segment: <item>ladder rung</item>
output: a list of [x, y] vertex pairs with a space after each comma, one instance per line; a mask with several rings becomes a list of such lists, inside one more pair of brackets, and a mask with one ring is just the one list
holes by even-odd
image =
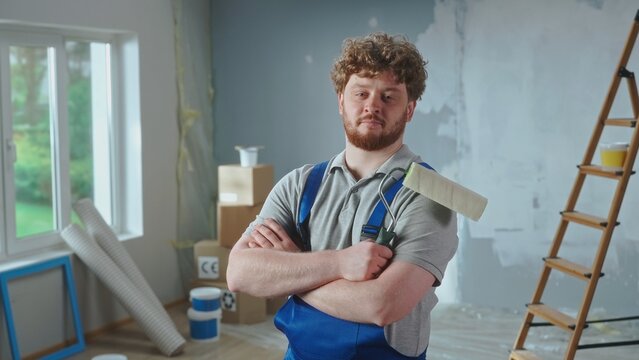
[[512, 350], [510, 354], [510, 360], [542, 360], [542, 359], [530, 351], [526, 350]]
[[614, 126], [630, 127], [634, 128], [636, 126], [637, 120], [633, 118], [610, 118], [605, 120], [605, 125]]
[[572, 331], [575, 329], [576, 319], [547, 306], [543, 304], [528, 304], [527, 307], [528, 312], [540, 317], [563, 329], [568, 331]]
[[[564, 220], [575, 222], [584, 225], [599, 229], [605, 228], [608, 224], [607, 219], [586, 214], [575, 211], [562, 211], [561, 214]], [[618, 221], [615, 225], [619, 225]]]
[[[603, 167], [599, 165], [577, 165], [581, 173], [585, 174], [598, 176], [610, 178], [619, 180], [623, 175], [623, 170], [610, 170]], [[636, 172], [632, 171], [631, 175]]]
[[[547, 266], [583, 280], [588, 280], [592, 278], [592, 273], [589, 268], [584, 266], [564, 259], [559, 257], [554, 258], [543, 258]], [[602, 272], [600, 276], [604, 276]]]

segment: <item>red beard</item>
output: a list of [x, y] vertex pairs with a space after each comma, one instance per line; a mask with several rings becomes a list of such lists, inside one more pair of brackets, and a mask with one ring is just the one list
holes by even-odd
[[[399, 121], [391, 128], [387, 129], [388, 123], [383, 119], [375, 115], [368, 115], [357, 120], [357, 127], [353, 127], [344, 120], [343, 123], [346, 135], [349, 142], [356, 147], [368, 151], [374, 151], [383, 149], [389, 146], [398, 140], [402, 136], [407, 122]], [[367, 134], [361, 134], [358, 130], [359, 125], [366, 119], [373, 119], [382, 123], [382, 132], [378, 134], [369, 133]]]

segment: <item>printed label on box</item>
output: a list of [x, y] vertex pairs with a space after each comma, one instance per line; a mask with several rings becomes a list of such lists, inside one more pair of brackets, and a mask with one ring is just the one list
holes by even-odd
[[228, 290], [223, 290], [222, 293], [222, 309], [225, 310], [235, 312], [237, 309], [237, 301], [236, 294]]
[[212, 256], [198, 256], [198, 277], [204, 279], [220, 279], [220, 261], [218, 257]]
[[227, 192], [223, 192], [219, 194], [219, 201], [224, 202], [231, 202], [233, 203], [238, 202], [238, 194], [236, 193]]

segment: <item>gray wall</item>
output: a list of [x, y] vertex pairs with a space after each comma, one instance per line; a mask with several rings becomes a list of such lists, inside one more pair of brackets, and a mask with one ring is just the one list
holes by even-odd
[[214, 1], [212, 6], [213, 38], [213, 84], [215, 91], [214, 108], [216, 157], [222, 163], [240, 161], [233, 145], [240, 144], [262, 144], [267, 146], [260, 154], [260, 159], [273, 163], [278, 177], [301, 164], [320, 161], [329, 157], [343, 147], [341, 121], [337, 113], [336, 98], [329, 76], [330, 65], [340, 51], [341, 43], [345, 37], [365, 34], [371, 31], [370, 23], [375, 20], [387, 30], [406, 34], [414, 41], [425, 24], [432, 22], [432, 1], [411, 1], [415, 6], [408, 13], [404, 7], [388, 7], [384, 1], [271, 1], [267, 2], [247, 0], [235, 1]]
[[[426, 93], [406, 134], [406, 143], [444, 174], [489, 197], [489, 205], [481, 222], [460, 221], [460, 248], [439, 294], [442, 300], [520, 309], [529, 301], [562, 210], [605, 95], [637, 7], [636, 0], [613, 1], [553, 0], [415, 1], [306, 1], [212, 0], [215, 157], [220, 164], [239, 162], [234, 144], [265, 145], [259, 161], [274, 164], [277, 178], [296, 167], [328, 158], [343, 148], [343, 134], [334, 94], [328, 73], [345, 37], [380, 31], [405, 34], [427, 56], [430, 73]], [[610, 313], [632, 314], [639, 304], [639, 266], [635, 260], [639, 252], [639, 224], [630, 217], [639, 209], [636, 179], [632, 179], [604, 269], [605, 273], [593, 305]], [[586, 264], [593, 260], [599, 233], [570, 226], [561, 256]], [[544, 300], [551, 305], [574, 310], [582, 295], [583, 283], [553, 274]], [[588, 180], [578, 206], [581, 210], [604, 216], [612, 194], [610, 182]], [[612, 114], [631, 116], [626, 93], [622, 92]], [[605, 131], [604, 140], [627, 141], [629, 132]], [[638, 56], [632, 56], [630, 69], [639, 70]]]

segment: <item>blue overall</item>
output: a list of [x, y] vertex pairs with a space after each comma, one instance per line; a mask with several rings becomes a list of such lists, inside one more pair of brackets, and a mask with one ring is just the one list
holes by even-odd
[[[426, 360], [426, 352], [416, 357], [404, 356], [389, 345], [385, 339], [384, 328], [373, 324], [359, 323], [343, 320], [324, 313], [308, 304], [295, 295], [290, 297], [277, 313], [274, 320], [275, 326], [287, 336], [290, 345], [283, 360], [382, 360], [411, 359]], [[297, 223], [297, 229], [302, 239], [303, 251], [311, 251], [310, 237], [308, 225], [310, 216], [310, 212], [322, 181], [328, 162], [324, 162], [314, 166], [305, 184], [300, 201]], [[362, 229], [362, 236], [375, 239], [383, 225], [386, 209], [380, 199], [367, 223]], [[384, 194], [389, 205], [403, 184], [403, 177], [391, 186]], [[432, 169], [428, 164], [422, 162], [422, 166]]]

